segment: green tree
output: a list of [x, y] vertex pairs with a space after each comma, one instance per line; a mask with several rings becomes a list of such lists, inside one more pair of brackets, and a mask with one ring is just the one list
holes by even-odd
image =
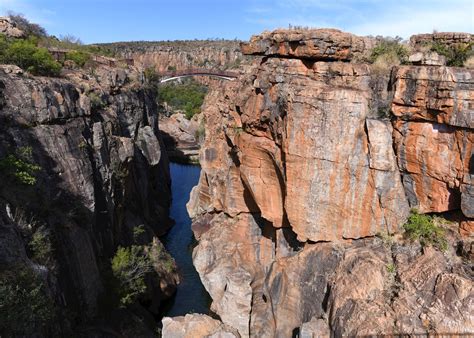
[[133, 245], [130, 247], [119, 247], [111, 262], [112, 264], [112, 272], [119, 284], [118, 293], [120, 296], [120, 303], [124, 306], [134, 303], [140, 295], [146, 292], [145, 276], [152, 270], [150, 259], [144, 251], [142, 246], [137, 245]]

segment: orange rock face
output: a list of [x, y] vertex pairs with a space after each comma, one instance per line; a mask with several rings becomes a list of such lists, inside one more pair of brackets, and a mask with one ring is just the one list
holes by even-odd
[[[203, 178], [198, 193], [215, 209], [232, 215], [241, 212], [257, 211], [276, 228], [291, 226], [300, 241], [340, 240], [344, 238], [358, 238], [373, 235], [381, 231], [396, 232], [408, 213], [408, 207], [391, 144], [391, 123], [369, 119], [371, 94], [369, 86], [370, 70], [368, 66], [343, 63], [319, 63], [307, 64], [301, 60], [269, 59], [253, 73], [228, 89], [220, 98], [212, 98], [213, 105], [206, 105], [205, 112], [209, 128], [201, 159]], [[203, 207], [203, 203], [197, 203], [197, 207], [208, 211], [210, 206]]]
[[[188, 209], [194, 219], [193, 230], [200, 243], [193, 252], [193, 259], [204, 285], [213, 299], [212, 308], [226, 324], [237, 329], [241, 337], [329, 336], [353, 336], [398, 334], [464, 333], [473, 331], [472, 302], [473, 283], [464, 272], [470, 269], [464, 260], [472, 258], [472, 244], [467, 237], [471, 234], [474, 214], [473, 161], [473, 71], [443, 67], [399, 67], [393, 69], [391, 79], [383, 78], [368, 65], [345, 62], [355, 59], [372, 42], [340, 31], [324, 30], [288, 30], [261, 34], [242, 46], [243, 53], [267, 56], [253, 63], [239, 79], [208, 95], [203, 109], [206, 122], [206, 136], [200, 155], [202, 169], [199, 185], [193, 190]], [[448, 255], [430, 247], [422, 249], [420, 244], [405, 242], [398, 236], [384, 240], [369, 238], [378, 233], [399, 232], [411, 206], [423, 213], [457, 210], [461, 236], [455, 231], [447, 232]], [[389, 119], [376, 117], [387, 105], [393, 114]]]
[[405, 189], [411, 205], [418, 208], [422, 212], [441, 212], [457, 209], [461, 209], [466, 217], [474, 217], [474, 180], [473, 173], [474, 115], [473, 111], [474, 99], [474, 70], [443, 67], [400, 67], [396, 73], [394, 97], [392, 105], [393, 112], [398, 118], [394, 123], [394, 136], [399, 166], [402, 172]]
[[357, 56], [360, 56], [370, 49], [375, 45], [375, 39], [366, 37], [361, 37], [334, 29], [318, 29], [308, 30], [300, 29], [290, 30], [281, 29], [270, 32], [266, 32], [252, 37], [249, 43], [241, 43], [242, 54], [253, 55], [259, 55], [315, 59], [348, 61]]

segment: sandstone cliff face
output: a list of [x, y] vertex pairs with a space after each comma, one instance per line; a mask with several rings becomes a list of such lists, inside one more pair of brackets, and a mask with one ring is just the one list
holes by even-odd
[[473, 186], [472, 171], [474, 114], [472, 108], [474, 100], [474, 71], [460, 68], [436, 67], [401, 67], [395, 71], [394, 98], [392, 104], [392, 111], [397, 118], [394, 124], [395, 131], [394, 136], [399, 165], [402, 172], [405, 189], [411, 205], [418, 208], [423, 212], [442, 212], [461, 208], [464, 215], [472, 218], [474, 201], [472, 196]]
[[159, 72], [166, 72], [172, 70], [183, 70], [193, 68], [215, 68], [220, 69], [239, 68], [240, 64], [246, 60], [240, 50], [238, 41], [177, 41], [175, 42], [134, 42], [106, 44], [106, 46], [120, 55], [127, 58], [133, 59], [136, 66], [140, 66], [144, 68], [153, 67]]
[[[147, 240], [164, 233], [169, 226], [170, 182], [166, 153], [161, 152], [162, 142], [159, 134], [155, 100], [151, 94], [135, 82], [136, 73], [120, 69], [98, 68], [94, 76], [75, 71], [65, 74], [66, 79], [31, 77], [14, 67], [3, 65], [0, 71], [0, 158], [4, 157], [26, 147], [31, 149], [32, 160], [41, 167], [35, 186], [25, 186], [6, 176], [2, 176], [0, 204], [4, 221], [1, 226], [2, 270], [24, 261], [33, 264], [26, 255], [29, 246], [20, 239], [11, 242], [9, 233], [19, 233], [19, 220], [14, 211], [19, 211], [43, 224], [50, 234], [54, 245], [53, 266], [40, 267], [48, 272], [48, 285], [55, 285], [51, 292], [58, 307], [78, 314], [67, 322], [72, 328], [98, 315], [99, 296], [105, 291], [106, 273], [111, 257], [119, 245], [126, 246], [133, 242], [133, 228], [144, 224]], [[162, 298], [167, 296], [177, 281], [162, 275], [153, 293], [148, 296], [154, 311]], [[7, 205], [11, 211], [8, 217], [3, 213]]]
[[[212, 308], [226, 324], [236, 328], [243, 337], [267, 337], [301, 335], [347, 335], [453, 333], [474, 333], [472, 313], [474, 308], [473, 286], [469, 260], [472, 241], [458, 233], [468, 234], [472, 226], [472, 98], [474, 88], [472, 71], [443, 67], [399, 67], [392, 70], [392, 76], [380, 85], [379, 76], [369, 65], [337, 61], [350, 61], [370, 43], [361, 38], [337, 31], [314, 30], [309, 32], [278, 31], [255, 37], [243, 47], [244, 52], [267, 57], [255, 62], [237, 81], [209, 94], [204, 107], [206, 134], [200, 157], [202, 169], [199, 185], [193, 190], [187, 209], [194, 219], [193, 230], [199, 242], [193, 253], [194, 263], [206, 288], [213, 299]], [[462, 232], [456, 223], [447, 226], [449, 247], [446, 253], [406, 242], [399, 237], [388, 241], [366, 238], [381, 233], [399, 233], [411, 206], [423, 212], [458, 212], [462, 221]], [[391, 120], [376, 118], [381, 106], [391, 109]]]

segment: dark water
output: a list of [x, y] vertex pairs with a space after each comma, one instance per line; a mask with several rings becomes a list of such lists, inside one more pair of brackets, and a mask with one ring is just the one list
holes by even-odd
[[193, 187], [198, 183], [200, 172], [200, 166], [170, 163], [170, 167], [172, 182], [172, 205], [169, 213], [176, 223], [164, 238], [162, 238], [164, 244], [169, 253], [173, 256], [177, 264], [180, 274], [181, 282], [178, 286], [175, 297], [165, 304], [164, 313], [165, 316], [180, 316], [189, 313], [209, 313], [210, 297], [202, 284], [198, 274], [192, 263], [192, 252], [194, 239], [191, 227], [191, 220], [188, 215], [186, 208], [190, 193]]

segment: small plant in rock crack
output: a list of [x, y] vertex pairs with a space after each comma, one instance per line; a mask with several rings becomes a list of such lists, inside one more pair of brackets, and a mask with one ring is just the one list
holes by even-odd
[[390, 274], [396, 274], [396, 265], [392, 263], [390, 263], [386, 265], [387, 272]]

